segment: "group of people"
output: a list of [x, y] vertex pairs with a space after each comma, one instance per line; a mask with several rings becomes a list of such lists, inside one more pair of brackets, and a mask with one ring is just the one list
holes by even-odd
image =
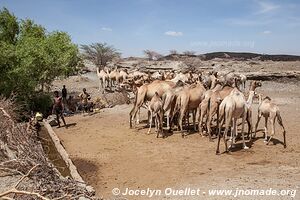
[[[63, 122], [64, 125], [67, 129], [67, 125], [64, 118], [64, 114], [67, 109], [66, 107], [67, 103], [67, 90], [65, 85], [63, 85], [63, 87], [61, 91], [61, 96], [60, 96], [58, 91], [54, 91], [53, 105], [52, 108], [52, 114], [55, 114], [58, 125], [59, 128], [60, 126], [60, 117]], [[82, 92], [78, 95], [80, 99], [80, 102], [78, 106], [78, 110], [82, 110], [85, 112], [90, 112], [93, 106], [89, 101], [91, 98], [90, 94], [87, 93], [86, 88], [83, 88]]]

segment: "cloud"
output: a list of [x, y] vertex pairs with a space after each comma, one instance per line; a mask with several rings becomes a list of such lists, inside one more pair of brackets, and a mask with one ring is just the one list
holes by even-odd
[[103, 31], [107, 31], [111, 32], [113, 30], [111, 28], [107, 27], [102, 27], [101, 30]]
[[268, 35], [272, 33], [270, 30], [266, 30], [262, 32], [263, 34]]
[[166, 35], [176, 37], [181, 36], [184, 34], [181, 32], [172, 31], [168, 31], [164, 33]]
[[257, 14], [263, 14], [271, 12], [277, 10], [279, 7], [280, 9], [280, 6], [271, 2], [262, 1], [258, 1], [259, 6], [259, 10], [258, 10]]

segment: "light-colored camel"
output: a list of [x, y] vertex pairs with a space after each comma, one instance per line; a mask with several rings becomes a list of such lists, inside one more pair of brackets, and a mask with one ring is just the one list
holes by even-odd
[[[219, 126], [218, 141], [217, 147], [216, 154], [219, 154], [219, 150], [221, 134], [221, 129], [224, 122], [225, 124], [225, 130], [223, 133], [223, 138], [226, 152], [228, 152], [226, 137], [230, 125], [233, 124], [233, 134], [236, 135], [237, 127], [237, 120], [242, 117], [242, 128], [241, 128], [243, 143], [243, 147], [244, 149], [248, 149], [250, 147], [247, 147], [245, 142], [244, 135], [244, 124], [246, 119], [247, 113], [247, 102], [243, 93], [241, 92], [236, 88], [234, 88], [228, 96], [224, 98], [220, 105], [219, 112], [220, 120], [221, 122]], [[233, 141], [230, 143], [233, 144]]]
[[[268, 97], [268, 96], [263, 99], [261, 94], [259, 94], [259, 101], [258, 114], [258, 118], [255, 126], [254, 137], [255, 137], [257, 130], [258, 125], [262, 116], [265, 118], [265, 137], [264, 142], [265, 140], [266, 144], [269, 144], [275, 133], [275, 121], [277, 117], [278, 124], [282, 127], [283, 131], [284, 144], [284, 148], [286, 148], [286, 133], [282, 120], [280, 113], [279, 107], [273, 102], [272, 101], [270, 97]], [[271, 131], [271, 135], [268, 141], [268, 137], [268, 120], [270, 121], [272, 130]]]
[[110, 87], [116, 86], [116, 84], [118, 80], [119, 76], [119, 72], [117, 68], [117, 67], [109, 73]]
[[176, 86], [176, 82], [170, 81], [166, 81], [156, 80], [151, 83], [149, 83], [145, 84], [138, 88], [137, 87], [137, 91], [135, 97], [134, 107], [132, 109], [130, 113], [130, 128], [132, 128], [132, 122], [135, 118], [137, 113], [144, 102], [149, 101], [151, 100], [155, 93], [156, 91], [160, 97], [168, 90]]
[[148, 106], [148, 108], [150, 113], [149, 128], [148, 133], [149, 135], [151, 131], [152, 121], [154, 116], [155, 120], [155, 128], [157, 132], [157, 138], [159, 137], [159, 133], [161, 133], [164, 139], [165, 135], [163, 133], [163, 103], [160, 97], [156, 91], [150, 102]]
[[203, 98], [204, 93], [206, 90], [202, 83], [198, 82], [197, 83], [185, 88], [181, 91], [179, 93], [176, 100], [176, 104], [174, 113], [179, 112], [178, 122], [180, 130], [182, 134], [182, 137], [184, 137], [182, 122], [185, 116], [188, 121], [189, 115], [189, 111], [192, 111], [193, 115], [193, 120], [194, 128], [196, 131], [195, 119], [196, 111]]
[[246, 75], [242, 74], [240, 74], [239, 77], [244, 90], [245, 90], [246, 86], [246, 82], [247, 78]]
[[[234, 87], [228, 86], [226, 85], [222, 87], [219, 81], [219, 79], [216, 80], [218, 80], [217, 84], [214, 88], [213, 90], [209, 90], [205, 95], [205, 99], [201, 102], [199, 110], [200, 110], [199, 120], [199, 132], [202, 136], [203, 135], [202, 126], [204, 116], [207, 115], [206, 125], [209, 138], [210, 141], [212, 141], [211, 129], [211, 125], [213, 118], [216, 114], [218, 114], [218, 109], [221, 102], [224, 98], [230, 94]], [[250, 133], [252, 129], [252, 121], [251, 117], [252, 112], [249, 111], [247, 117], [248, 129], [248, 133]], [[257, 87], [261, 87], [261, 83], [257, 81], [252, 81], [250, 84], [250, 91], [254, 91]], [[217, 119], [217, 123], [219, 122]], [[236, 80], [235, 83], [237, 82]], [[218, 115], [217, 117], [218, 120]], [[218, 128], [218, 123], [217, 126]]]
[[104, 88], [108, 87], [109, 83], [109, 76], [107, 72], [106, 73], [105, 69], [101, 69], [101, 71], [98, 67], [97, 69], [97, 75], [99, 79], [99, 92], [101, 89], [101, 87]]
[[120, 69], [118, 80], [119, 84], [123, 83], [128, 77], [127, 69], [122, 69], [121, 71]]
[[151, 76], [151, 79], [154, 80], [162, 80], [163, 78], [163, 74], [159, 71], [154, 72]]

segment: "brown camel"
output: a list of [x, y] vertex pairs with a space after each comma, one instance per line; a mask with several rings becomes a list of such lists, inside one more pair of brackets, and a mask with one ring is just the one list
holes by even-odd
[[132, 128], [132, 122], [136, 116], [137, 113], [139, 109], [143, 104], [144, 102], [149, 101], [151, 100], [155, 93], [156, 91], [160, 97], [168, 90], [176, 86], [176, 83], [172, 81], [166, 81], [156, 80], [151, 83], [145, 84], [138, 88], [136, 93], [135, 98], [134, 106], [131, 111], [130, 114], [130, 128]]
[[187, 121], [188, 119], [189, 111], [192, 111], [193, 115], [193, 118], [194, 130], [196, 130], [195, 119], [196, 111], [203, 98], [204, 93], [206, 90], [202, 83], [198, 82], [197, 83], [185, 88], [179, 93], [177, 98], [176, 100], [176, 104], [174, 113], [178, 112], [179, 110], [179, 115], [178, 122], [180, 130], [182, 134], [182, 137], [184, 137], [182, 122], [184, 117], [186, 116]]
[[[268, 97], [268, 96], [263, 99], [261, 93], [259, 96], [259, 97], [258, 118], [255, 126], [254, 137], [255, 137], [257, 130], [258, 125], [262, 116], [265, 118], [265, 137], [264, 142], [268, 145], [275, 133], [275, 121], [277, 117], [278, 124], [282, 127], [283, 131], [284, 144], [284, 148], [286, 148], [286, 133], [282, 120], [280, 113], [279, 107], [273, 102], [272, 101], [270, 97]], [[269, 140], [267, 135], [268, 129], [267, 124], [268, 126], [268, 118], [269, 120], [272, 128], [271, 133]]]

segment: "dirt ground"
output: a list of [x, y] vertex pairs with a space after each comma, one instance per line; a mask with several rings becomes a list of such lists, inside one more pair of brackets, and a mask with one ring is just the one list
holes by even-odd
[[[62, 142], [84, 179], [95, 188], [98, 196], [107, 199], [117, 199], [112, 194], [112, 188], [118, 188], [123, 192], [127, 189], [158, 189], [163, 191], [167, 188], [184, 189], [188, 187], [201, 189], [201, 196], [155, 196], [151, 198], [143, 196], [118, 196], [119, 199], [238, 199], [300, 199], [300, 194], [296, 194], [295, 198], [288, 196], [240, 196], [236, 198], [231, 196], [208, 196], [208, 189], [279, 189], [290, 189], [299, 191], [300, 181], [300, 137], [299, 132], [300, 126], [299, 122], [300, 116], [299, 110], [300, 98], [300, 82], [284, 82], [263, 82], [262, 88], [258, 90], [274, 99], [280, 107], [283, 121], [287, 131], [287, 148], [284, 150], [282, 143], [283, 139], [281, 129], [277, 126], [275, 137], [269, 146], [265, 145], [262, 138], [263, 134], [261, 131], [257, 134], [258, 138], [252, 143], [247, 143], [252, 147], [248, 150], [241, 150], [240, 144], [229, 154], [215, 155], [216, 142], [209, 142], [207, 138], [195, 133], [183, 138], [178, 131], [165, 139], [157, 138], [155, 133], [147, 135], [146, 123], [142, 123], [134, 129], [129, 129], [129, 112], [133, 105], [121, 105], [101, 110], [98, 114], [87, 116], [81, 114], [66, 118], [67, 123], [74, 124], [67, 129], [63, 128], [55, 129]], [[257, 101], [254, 105], [253, 123], [256, 122]], [[142, 109], [142, 119], [146, 120], [146, 111]], [[263, 129], [263, 119], [258, 128]], [[224, 151], [224, 146], [221, 142], [221, 150]]]

